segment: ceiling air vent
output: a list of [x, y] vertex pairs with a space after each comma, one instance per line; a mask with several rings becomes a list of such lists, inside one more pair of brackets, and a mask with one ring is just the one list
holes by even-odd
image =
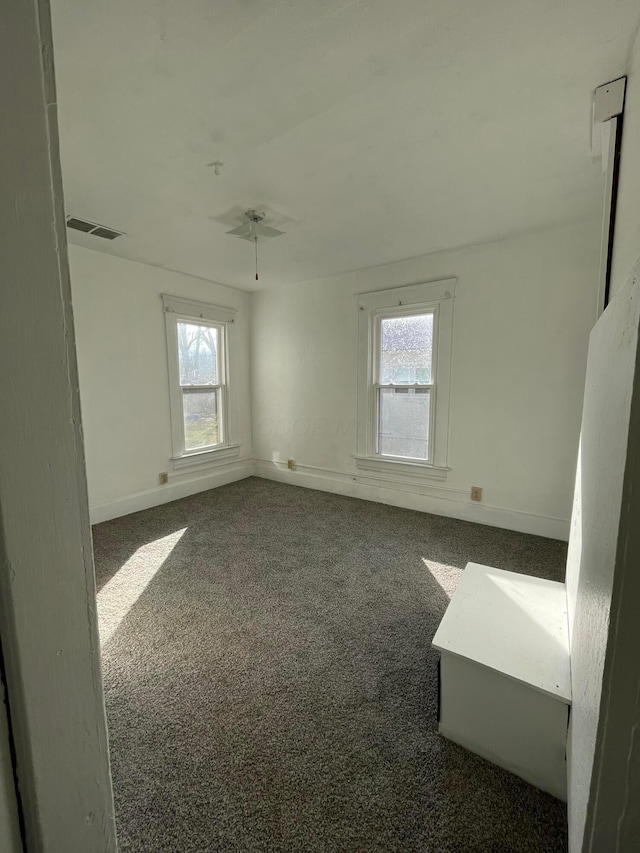
[[94, 224], [72, 217], [67, 218], [67, 227], [77, 230], [85, 232], [89, 232], [93, 230], [96, 226]]
[[123, 236], [124, 232], [120, 232], [104, 226], [74, 217], [68, 217], [66, 221], [67, 227], [76, 230], [106, 239], [112, 240], [120, 236]]

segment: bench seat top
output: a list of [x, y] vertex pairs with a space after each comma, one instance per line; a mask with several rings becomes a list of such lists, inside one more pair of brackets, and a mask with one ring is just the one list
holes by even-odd
[[433, 646], [441, 651], [460, 656], [497, 671], [505, 676], [526, 684], [567, 704], [571, 702], [570, 660], [566, 593], [565, 584], [468, 562], [433, 640]]

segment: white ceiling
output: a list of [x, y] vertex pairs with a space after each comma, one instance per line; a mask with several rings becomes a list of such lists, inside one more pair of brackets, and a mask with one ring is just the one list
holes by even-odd
[[[128, 232], [113, 243], [69, 231], [71, 242], [247, 289], [254, 289], [252, 245], [224, 235], [248, 206], [267, 210], [267, 222], [288, 234], [261, 247], [261, 286], [277, 286], [487, 240], [538, 227], [598, 215], [601, 190], [600, 166], [590, 156], [591, 89], [623, 73], [638, 14], [636, 0], [258, 0], [52, 0], [66, 212]], [[224, 161], [218, 178], [209, 164]]]

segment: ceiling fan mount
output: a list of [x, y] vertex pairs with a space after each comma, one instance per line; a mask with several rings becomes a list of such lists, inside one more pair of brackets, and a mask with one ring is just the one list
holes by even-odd
[[262, 224], [266, 216], [265, 212], [254, 209], [249, 209], [243, 214], [247, 221], [238, 227], [226, 232], [228, 235], [255, 242], [271, 239], [282, 235], [286, 232]]

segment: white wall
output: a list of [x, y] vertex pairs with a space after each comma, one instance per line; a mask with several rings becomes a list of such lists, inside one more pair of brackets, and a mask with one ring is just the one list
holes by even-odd
[[170, 471], [171, 441], [165, 326], [160, 293], [166, 293], [235, 308], [238, 312], [232, 333], [238, 336], [238, 359], [230, 369], [237, 392], [240, 460], [252, 457], [249, 366], [249, 294], [192, 277], [70, 245], [71, 276], [87, 466], [89, 497], [94, 522], [164, 502], [249, 474], [247, 463], [238, 462], [189, 474], [171, 474], [169, 485], [159, 486], [159, 472]]
[[[252, 299], [252, 359], [254, 450], [260, 475], [561, 538], [567, 538], [577, 451], [588, 335], [595, 320], [599, 250], [599, 223], [594, 221], [392, 264], [304, 284], [256, 293]], [[451, 276], [458, 277], [455, 306], [448, 481], [425, 489], [371, 479], [356, 469], [352, 457], [355, 450], [357, 315], [355, 293]], [[470, 485], [484, 487], [483, 505], [470, 504], [468, 497]], [[296, 459], [298, 467], [294, 473], [272, 460]]]

